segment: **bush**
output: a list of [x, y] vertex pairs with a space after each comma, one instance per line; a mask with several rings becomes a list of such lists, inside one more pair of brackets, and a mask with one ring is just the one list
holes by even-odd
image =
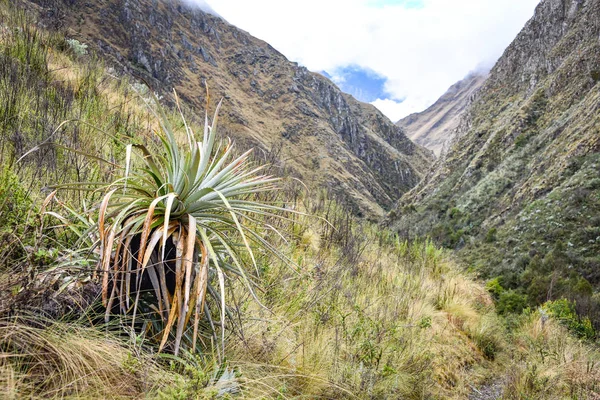
[[542, 307], [548, 314], [556, 319], [569, 329], [573, 333], [580, 338], [592, 340], [596, 337], [596, 333], [589, 318], [578, 316], [575, 310], [575, 303], [572, 302], [566, 299], [560, 299], [558, 300], [545, 302]]
[[529, 138], [529, 137], [527, 134], [523, 133], [521, 134], [515, 138], [514, 144], [516, 148], [521, 148], [525, 146]]
[[505, 290], [501, 285], [500, 282], [501, 277], [497, 277], [490, 280], [486, 283], [486, 288], [492, 295], [494, 299], [494, 300], [498, 301], [501, 295]]
[[485, 238], [485, 242], [487, 243], [491, 243], [496, 242], [497, 238], [497, 228], [491, 228], [487, 233]]
[[526, 308], [528, 303], [527, 296], [518, 293], [512, 290], [508, 290], [501, 293], [498, 300], [497, 305], [497, 309], [498, 313], [502, 315], [512, 313], [520, 313]]
[[[277, 179], [261, 174], [262, 168], [250, 163], [250, 150], [235, 158], [232, 141], [218, 139], [216, 127], [218, 107], [211, 125], [207, 119], [202, 137], [197, 137], [182, 117], [182, 135], [186, 140], [184, 145], [177, 142], [176, 133], [166, 115], [159, 107], [161, 129], [157, 134], [161, 144], [127, 145], [124, 175], [103, 187], [106, 194], [96, 207], [99, 211], [98, 221], [85, 236], [92, 235], [99, 241], [100, 255], [98, 273], [102, 278], [102, 300], [108, 320], [111, 313], [132, 314], [134, 319], [144, 311], [156, 318], [155, 333], [160, 340], [159, 352], [168, 344], [177, 356], [183, 340], [195, 350], [201, 316], [211, 319], [206, 297], [212, 297], [220, 312], [220, 325], [225, 326], [225, 286], [235, 275], [243, 281], [254, 297], [252, 271], [246, 271], [244, 260], [251, 260], [254, 271], [258, 270], [250, 243], [254, 242], [277, 254], [276, 250], [267, 244], [258, 230], [266, 229], [256, 216], [279, 216], [280, 208], [256, 200], [255, 194], [274, 190]], [[63, 187], [99, 190], [87, 183], [74, 183]], [[140, 163], [132, 163], [130, 157], [135, 154], [140, 156]], [[172, 331], [175, 339], [170, 341]]]
[[88, 53], [87, 48], [87, 44], [81, 42], [75, 39], [68, 39], [67, 42], [68, 45], [75, 55], [79, 57], [86, 55]]

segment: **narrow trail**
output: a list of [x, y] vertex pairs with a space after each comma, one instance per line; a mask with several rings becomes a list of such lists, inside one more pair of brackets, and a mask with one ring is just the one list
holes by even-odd
[[469, 396], [469, 400], [494, 400], [501, 399], [504, 390], [505, 382], [501, 379], [499, 379], [484, 385], [479, 388], [473, 388], [473, 392]]

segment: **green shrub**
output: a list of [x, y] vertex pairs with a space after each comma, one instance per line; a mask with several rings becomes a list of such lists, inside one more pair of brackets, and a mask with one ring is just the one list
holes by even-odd
[[86, 55], [87, 55], [88, 51], [87, 50], [87, 44], [81, 42], [75, 39], [67, 39], [67, 43], [70, 48], [76, 56], [80, 57]]
[[589, 281], [584, 278], [580, 276], [573, 279], [576, 282], [571, 285], [572, 291], [575, 294], [586, 297], [591, 297], [593, 294], [593, 288]]
[[431, 326], [432, 320], [431, 316], [423, 316], [420, 320], [418, 324], [419, 327], [423, 329], [430, 328]]
[[454, 207], [450, 209], [447, 214], [450, 219], [457, 219], [461, 217], [463, 213], [458, 208]]
[[497, 228], [492, 228], [490, 229], [489, 229], [486, 235], [485, 240], [486, 243], [491, 243], [496, 242], [497, 238]]
[[529, 137], [527, 134], [523, 133], [516, 137], [514, 141], [514, 144], [516, 148], [520, 148], [524, 147], [527, 142], [529, 138]]
[[497, 309], [498, 313], [502, 315], [512, 313], [520, 313], [526, 308], [528, 303], [527, 296], [518, 293], [512, 290], [508, 290], [501, 293], [498, 300], [497, 305]]
[[566, 299], [560, 299], [558, 300], [545, 302], [542, 307], [548, 314], [559, 321], [578, 337], [586, 339], [592, 340], [596, 337], [596, 333], [589, 318], [577, 315], [574, 303]]
[[505, 290], [501, 285], [500, 282], [501, 277], [497, 277], [490, 280], [486, 283], [486, 288], [492, 295], [495, 300], [498, 301], [501, 295]]

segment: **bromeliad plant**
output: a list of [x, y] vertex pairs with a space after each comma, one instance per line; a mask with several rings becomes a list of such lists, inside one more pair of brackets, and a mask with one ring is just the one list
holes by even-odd
[[[207, 293], [216, 298], [221, 314], [221, 323], [225, 323], [225, 296], [226, 274], [231, 273], [244, 279], [253, 296], [253, 281], [249, 278], [238, 253], [240, 249], [245, 251], [256, 268], [250, 241], [261, 244], [276, 252], [259, 234], [256, 215], [271, 215], [280, 208], [254, 200], [257, 193], [274, 190], [277, 179], [261, 174], [262, 166], [255, 167], [249, 160], [250, 150], [235, 159], [231, 140], [218, 140], [216, 127], [220, 103], [210, 124], [206, 115], [203, 136], [199, 142], [181, 114], [187, 143], [180, 145], [173, 129], [163, 111], [159, 109], [161, 131], [156, 134], [161, 143], [153, 150], [144, 145], [127, 145], [125, 176], [111, 183], [99, 207], [98, 225], [100, 249], [99, 271], [102, 278], [102, 299], [106, 309], [106, 319], [117, 306], [120, 313], [133, 315], [134, 322], [139, 309], [142, 280], [150, 281], [154, 300], [153, 308], [162, 320], [160, 351], [175, 331], [172, 349], [177, 355], [185, 332], [192, 329], [192, 346], [195, 347], [200, 319], [208, 309], [205, 303]], [[133, 151], [138, 149], [141, 159], [138, 163], [132, 162]], [[216, 277], [218, 289], [211, 287], [212, 277]], [[251, 220], [253, 228], [246, 225]]]

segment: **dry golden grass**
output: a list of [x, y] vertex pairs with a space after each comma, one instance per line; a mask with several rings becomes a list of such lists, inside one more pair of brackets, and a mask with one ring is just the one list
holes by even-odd
[[[481, 285], [466, 277], [448, 256], [427, 243], [409, 245], [387, 241], [378, 233], [379, 227], [366, 225], [356, 226], [345, 244], [333, 244], [324, 240], [326, 225], [320, 227], [313, 222], [288, 249], [291, 258], [301, 266], [302, 275], [293, 275], [271, 260], [263, 260], [264, 300], [270, 311], [263, 310], [249, 299], [238, 302], [243, 311], [243, 332], [239, 338], [228, 340], [228, 356], [232, 365], [238, 365], [243, 377], [257, 369], [284, 369], [282, 374], [263, 373], [272, 388], [291, 397], [300, 396], [335, 398], [346, 397], [371, 398], [463, 398], [471, 392], [471, 385], [478, 386], [491, 370], [493, 354], [485, 354], [482, 346], [492, 343], [495, 347], [487, 353], [494, 353], [504, 346], [496, 329], [499, 324], [491, 300]], [[315, 236], [319, 237], [319, 246], [315, 246]]]
[[[345, 212], [325, 202], [318, 209], [337, 229], [311, 219], [276, 226], [280, 231], [293, 233], [289, 243], [274, 236], [279, 249], [301, 266], [299, 275], [264, 253], [259, 259], [261, 299], [268, 309], [261, 308], [233, 282], [227, 298], [243, 327], [241, 333], [228, 328], [225, 363], [217, 364], [210, 350], [216, 343], [206, 342], [205, 353], [184, 354], [168, 363], [152, 354], [151, 348], [141, 347], [97, 329], [66, 322], [12, 319], [0, 320], [0, 393], [7, 398], [213, 398], [219, 394], [239, 392], [237, 398], [448, 398], [463, 399], [487, 381], [501, 380], [505, 398], [598, 398], [600, 356], [594, 347], [571, 338], [563, 327], [534, 313], [512, 332], [508, 332], [482, 285], [469, 276], [449, 256], [428, 243], [400, 243], [378, 226], [356, 224]], [[44, 39], [42, 48], [49, 48], [48, 59], [51, 78], [47, 86], [48, 96], [73, 95], [75, 99], [59, 120], [50, 119], [48, 125], [57, 126], [63, 119], [80, 118], [87, 123], [113, 133], [143, 135], [157, 128], [139, 96], [131, 91], [129, 80], [113, 80], [104, 66], [70, 56], [55, 49]], [[26, 170], [18, 176], [36, 190], [47, 181], [85, 176], [91, 180], [104, 179], [112, 173], [108, 168], [90, 164], [82, 157], [64, 154], [51, 160], [58, 166], [41, 177], [37, 162], [18, 166]], [[310, 178], [317, 171], [329, 168], [338, 170], [343, 185], [353, 185], [356, 179], [328, 154], [319, 138], [308, 137], [299, 153], [318, 154], [319, 169], [291, 153], [288, 163]], [[65, 135], [54, 137], [59, 143], [114, 160], [123, 159], [124, 149], [114, 149], [108, 137], [82, 123], [76, 140]], [[260, 118], [266, 120], [262, 126], [236, 104], [236, 110], [250, 122], [247, 135], [260, 142], [259, 133], [280, 133], [281, 125], [267, 110]], [[47, 116], [33, 106], [34, 92], [18, 92], [23, 124]], [[0, 27], [0, 42], [10, 44], [8, 31]], [[353, 192], [360, 204], [372, 202], [360, 193]], [[0, 16], [6, 17], [8, 2], [0, 3]], [[86, 90], [86, 82], [91, 82], [89, 96], [78, 93]], [[315, 210], [294, 204], [293, 209]], [[270, 149], [276, 143], [264, 142]]]
[[506, 369], [506, 386], [503, 398], [510, 399], [522, 398], [535, 399], [600, 399], [600, 354], [597, 347], [576, 339], [561, 325], [556, 321], [534, 312], [526, 318], [523, 324], [515, 334], [514, 349], [511, 354], [511, 358]]
[[[48, 321], [42, 321], [38, 318], [13, 318], [0, 321], [0, 390], [7, 399], [32, 398], [101, 398], [112, 399], [141, 398], [150, 393], [157, 393], [160, 387], [175, 383], [175, 376], [159, 368], [155, 361], [146, 355], [141, 354], [140, 349], [97, 329], [85, 328], [80, 325]], [[40, 323], [50, 324], [45, 326]]]

